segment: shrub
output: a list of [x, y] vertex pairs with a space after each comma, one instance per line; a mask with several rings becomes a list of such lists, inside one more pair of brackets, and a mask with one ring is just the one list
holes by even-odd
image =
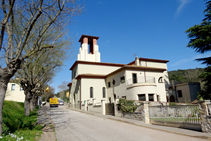
[[118, 106], [120, 110], [124, 113], [129, 113], [127, 112], [131, 113], [135, 111], [138, 106], [134, 103], [135, 102], [131, 100], [119, 99], [119, 103]]

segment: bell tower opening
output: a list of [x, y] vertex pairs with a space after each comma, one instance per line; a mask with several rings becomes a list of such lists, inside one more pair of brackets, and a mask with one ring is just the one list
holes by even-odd
[[94, 54], [94, 48], [93, 39], [88, 39], [88, 53], [90, 54]]
[[79, 60], [87, 61], [100, 62], [100, 57], [99, 48], [97, 44], [97, 41], [99, 37], [87, 35], [82, 35], [80, 39], [79, 40], [80, 44], [81, 42], [81, 46], [79, 50], [78, 59]]

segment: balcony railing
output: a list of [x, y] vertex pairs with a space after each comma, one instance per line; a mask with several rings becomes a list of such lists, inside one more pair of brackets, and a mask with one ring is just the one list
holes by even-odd
[[137, 79], [135, 80], [132, 78], [127, 80], [127, 85], [129, 85], [139, 83], [155, 83], [155, 77], [151, 76], [148, 76], [144, 77], [137, 77]]

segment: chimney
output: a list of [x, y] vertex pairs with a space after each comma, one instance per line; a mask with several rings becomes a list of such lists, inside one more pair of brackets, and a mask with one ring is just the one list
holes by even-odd
[[137, 56], [135, 59], [135, 64], [136, 66], [140, 66], [139, 59]]

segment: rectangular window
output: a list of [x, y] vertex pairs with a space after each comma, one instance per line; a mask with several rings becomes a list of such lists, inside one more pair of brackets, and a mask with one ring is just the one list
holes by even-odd
[[126, 96], [122, 96], [123, 99], [126, 99]]
[[90, 98], [93, 98], [93, 87], [90, 87]]
[[76, 71], [74, 71], [73, 73], [73, 77], [74, 79], [76, 75]]
[[110, 82], [108, 82], [108, 87], [111, 87]]
[[178, 97], [182, 97], [182, 90], [178, 90], [177, 93], [178, 93]]
[[15, 91], [15, 84], [12, 84], [11, 91]]
[[125, 83], [125, 76], [121, 76], [123, 77], [120, 77], [120, 81], [121, 83]]
[[154, 101], [154, 94], [148, 94], [149, 101]]
[[104, 86], [102, 90], [103, 92], [103, 98], [107, 97], [106, 96], [106, 93], [105, 88]]
[[138, 96], [139, 100], [143, 101], [147, 101], [146, 100], [145, 94], [139, 94]]
[[137, 74], [135, 73], [132, 74], [133, 82], [133, 83], [137, 83]]
[[24, 88], [20, 87], [20, 91], [23, 91], [23, 89]]

